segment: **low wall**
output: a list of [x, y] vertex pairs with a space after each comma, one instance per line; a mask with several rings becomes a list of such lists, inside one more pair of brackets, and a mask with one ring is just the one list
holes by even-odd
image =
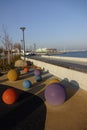
[[26, 58], [27, 61], [30, 61], [34, 63], [34, 65], [38, 66], [42, 68], [46, 68], [44, 69], [47, 70], [52, 74], [56, 76], [62, 80], [64, 79], [68, 79], [70, 81], [75, 81], [75, 84], [76, 82], [79, 86], [81, 88], [85, 90], [87, 90], [87, 73], [85, 73], [77, 71], [63, 67], [58, 66], [47, 63], [40, 61], [32, 59]]

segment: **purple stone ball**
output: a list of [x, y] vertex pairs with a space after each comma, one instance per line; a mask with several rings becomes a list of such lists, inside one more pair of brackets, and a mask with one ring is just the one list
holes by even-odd
[[63, 104], [66, 98], [66, 95], [65, 90], [63, 86], [57, 83], [53, 83], [53, 84], [48, 85], [45, 91], [45, 98], [47, 102], [53, 105], [58, 105]]
[[34, 71], [34, 75], [41, 75], [41, 71], [39, 69], [35, 69]]

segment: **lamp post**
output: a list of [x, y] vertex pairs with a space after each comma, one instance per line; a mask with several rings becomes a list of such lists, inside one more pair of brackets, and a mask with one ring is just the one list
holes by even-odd
[[21, 40], [21, 48], [23, 51], [23, 40]]
[[21, 31], [22, 29], [23, 34], [23, 38], [22, 42], [23, 40], [23, 44], [24, 54], [24, 62], [25, 60], [25, 42], [24, 35], [24, 31], [26, 28], [24, 27], [20, 27]]

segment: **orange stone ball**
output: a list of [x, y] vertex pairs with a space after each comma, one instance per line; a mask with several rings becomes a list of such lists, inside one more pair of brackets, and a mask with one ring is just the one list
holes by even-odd
[[24, 67], [24, 72], [26, 72], [26, 74], [29, 70], [30, 69], [26, 67], [25, 69]]
[[18, 98], [18, 94], [16, 90], [12, 88], [9, 88], [7, 89], [3, 92], [2, 97], [3, 102], [7, 104], [11, 104], [15, 103]]

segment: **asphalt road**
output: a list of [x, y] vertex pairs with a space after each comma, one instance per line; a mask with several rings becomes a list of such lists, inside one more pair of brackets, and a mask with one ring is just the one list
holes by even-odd
[[59, 66], [64, 67], [70, 69], [76, 70], [82, 72], [87, 73], [87, 65], [85, 63], [83, 64], [79, 62], [75, 63], [77, 62], [63, 60], [56, 59], [50, 58], [44, 58], [40, 56], [26, 56], [29, 58], [42, 61], [48, 63]]

